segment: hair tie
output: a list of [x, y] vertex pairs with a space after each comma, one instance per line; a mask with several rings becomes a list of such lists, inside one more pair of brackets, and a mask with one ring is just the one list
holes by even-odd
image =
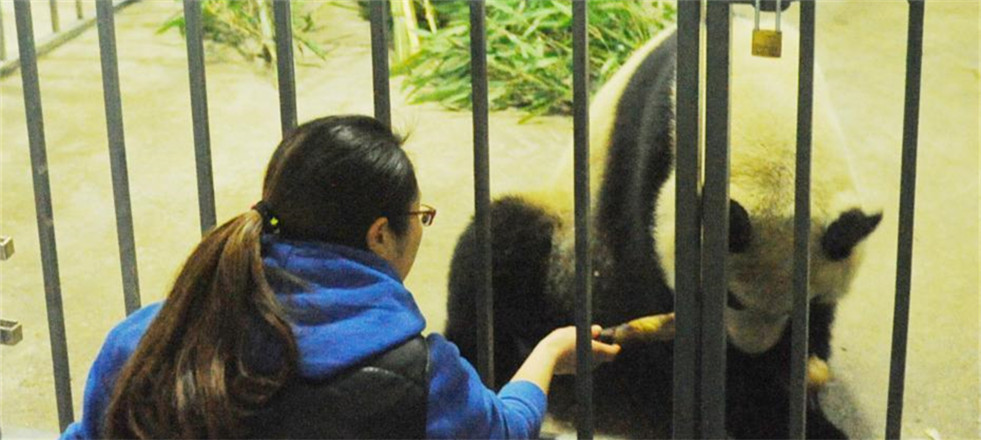
[[275, 234], [279, 233], [280, 220], [272, 210], [268, 202], [261, 200], [253, 205], [251, 209], [256, 210], [260, 215], [262, 217], [263, 225], [262, 229], [264, 233], [271, 233]]

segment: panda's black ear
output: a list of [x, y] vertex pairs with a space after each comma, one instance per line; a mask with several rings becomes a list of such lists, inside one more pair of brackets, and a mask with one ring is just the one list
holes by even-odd
[[850, 256], [853, 249], [856, 245], [873, 232], [882, 219], [882, 213], [868, 215], [856, 208], [843, 213], [840, 217], [828, 226], [821, 240], [821, 245], [826, 256], [833, 261], [840, 261]]
[[748, 213], [737, 201], [730, 199], [729, 210], [729, 253], [744, 253], [748, 248], [752, 238], [752, 227]]

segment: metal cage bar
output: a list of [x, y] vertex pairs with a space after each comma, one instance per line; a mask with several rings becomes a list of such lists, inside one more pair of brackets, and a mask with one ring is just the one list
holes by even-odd
[[701, 254], [701, 219], [699, 211], [699, 189], [701, 174], [701, 160], [699, 140], [699, 94], [701, 1], [683, 1], [678, 4], [677, 15], [678, 19], [676, 88], [676, 229], [675, 308], [677, 328], [674, 345], [673, 372], [673, 437], [679, 439], [697, 438], [700, 428], [700, 406], [698, 397], [699, 355], [701, 324], [700, 290]]
[[206, 79], [203, 44], [201, 0], [184, 0], [183, 5], [186, 28], [186, 42], [194, 139], [200, 227], [202, 236], [216, 225], [216, 212], [210, 139], [210, 129], [208, 109]]
[[52, 31], [54, 33], [60, 32], [60, 20], [58, 7], [57, 0], [49, 0], [49, 6]]
[[589, 119], [588, 11], [588, 0], [573, 0], [573, 57], [574, 155], [574, 200], [576, 311], [575, 322], [577, 330], [577, 373], [576, 377], [577, 429], [579, 439], [592, 439], [594, 435], [592, 356], [591, 346], [592, 342], [591, 328], [592, 318], [591, 259], [589, 251], [590, 212]]
[[725, 438], [726, 366], [726, 338], [724, 324], [724, 311], [727, 293], [727, 285], [725, 263], [728, 253], [729, 199], [729, 130], [730, 32], [730, 7], [728, 2], [709, 1], [707, 7], [706, 70], [706, 125], [705, 178], [702, 203], [704, 220], [702, 251], [702, 315], [700, 396], [701, 400], [701, 438]]
[[277, 71], [280, 102], [281, 128], [284, 137], [297, 126], [297, 112], [293, 52], [293, 41], [291, 23], [291, 11], [290, 0], [274, 0], [273, 4], [277, 55]]
[[98, 32], [108, 139], [118, 243], [126, 314], [130, 315], [141, 306], [137, 260], [129, 183], [119, 78], [115, 36], [114, 11], [112, 0], [98, 0], [96, 4], [97, 28]]
[[30, 151], [34, 194], [45, 291], [45, 295], [59, 424], [62, 431], [74, 420], [70, 373], [60, 281], [54, 223], [43, 123], [43, 116], [32, 22], [30, 0], [15, 0], [14, 4], [22, 78]]
[[387, 126], [391, 127], [391, 118], [390, 99], [388, 35], [387, 28], [389, 0], [371, 0], [369, 5], [370, 11], [370, 22], [374, 101], [374, 112], [375, 118], [382, 122]]
[[906, 64], [906, 75], [900, 197], [895, 308], [894, 314], [891, 361], [886, 422], [886, 438], [901, 438], [901, 429], [911, 286], [917, 151], [918, 139], [918, 125], [921, 79], [924, 0], [909, 0], [909, 17]]
[[485, 384], [491, 387], [495, 383], [493, 321], [493, 295], [491, 273], [491, 238], [489, 172], [489, 132], [487, 63], [485, 15], [486, 8], [485, 0], [470, 0], [470, 22], [472, 89], [473, 138], [475, 201], [475, 213], [474, 228], [478, 251], [477, 277], [480, 290], [477, 294], [477, 311], [478, 341], [483, 342], [483, 350], [478, 350], [478, 369]]
[[789, 438], [804, 439], [806, 432], [806, 377], [808, 357], [809, 307], [808, 297], [810, 252], [810, 202], [813, 90], [815, 15], [815, 4], [813, 0], [801, 0], [799, 53], [797, 118], [794, 230], [794, 258], [793, 281], [794, 291], [793, 312], [791, 322], [792, 336], [789, 415]]
[[7, 59], [6, 43], [3, 20], [2, 8], [0, 8], [0, 61], [3, 61]]

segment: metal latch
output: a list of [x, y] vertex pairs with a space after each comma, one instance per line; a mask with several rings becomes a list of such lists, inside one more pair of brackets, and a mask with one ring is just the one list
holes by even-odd
[[0, 319], [0, 344], [5, 345], [14, 345], [22, 340], [22, 326], [16, 321]]

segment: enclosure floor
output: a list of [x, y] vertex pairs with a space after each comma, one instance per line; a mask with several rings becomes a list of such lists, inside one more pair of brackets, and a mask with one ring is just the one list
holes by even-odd
[[[979, 38], [979, 7], [976, 1], [927, 1], [912, 297], [903, 435], [908, 438], [979, 438], [979, 428]], [[883, 437], [894, 295], [906, 30], [906, 1], [819, 2], [817, 51], [864, 186], [885, 214], [880, 229], [869, 239], [866, 263], [840, 308], [834, 331], [833, 383], [822, 399], [831, 414], [853, 437]], [[66, 315], [76, 419], [81, 413], [81, 399], [88, 370], [108, 330], [124, 316], [103, 105], [97, 34], [94, 28], [41, 60], [39, 65], [64, 308]], [[185, 47], [177, 32], [155, 35], [156, 27], [179, 10], [180, 2], [155, 0], [129, 6], [116, 16], [119, 63], [141, 291], [144, 304], [161, 299], [184, 257], [200, 237]], [[17, 255], [2, 264], [0, 315], [24, 325], [24, 339], [19, 345], [1, 347], [2, 387], [0, 426], [5, 437], [52, 437], [58, 430], [20, 74], [0, 80], [2, 100], [2, 217], [0, 233], [14, 237]], [[411, 134], [407, 148], [418, 169], [423, 201], [439, 208], [437, 224], [427, 230], [413, 272], [407, 282], [434, 332], [444, 327], [447, 265], [456, 239], [473, 212], [471, 116], [430, 105], [408, 105], [396, 79], [392, 86], [394, 127]], [[207, 72], [218, 219], [222, 221], [244, 211], [259, 198], [262, 170], [280, 135], [275, 75], [229, 51], [209, 50]], [[328, 61], [298, 61], [296, 73], [300, 121], [331, 113], [372, 113], [368, 25], [350, 9], [324, 3], [316, 14], [324, 37], [332, 42]], [[495, 195], [532, 188], [571, 146], [572, 124], [568, 118], [539, 118], [522, 125], [516, 113], [495, 113], [491, 118], [492, 189]], [[2, 0], [6, 39], [15, 38], [11, 2]], [[36, 11], [48, 2], [34, 2]]]

